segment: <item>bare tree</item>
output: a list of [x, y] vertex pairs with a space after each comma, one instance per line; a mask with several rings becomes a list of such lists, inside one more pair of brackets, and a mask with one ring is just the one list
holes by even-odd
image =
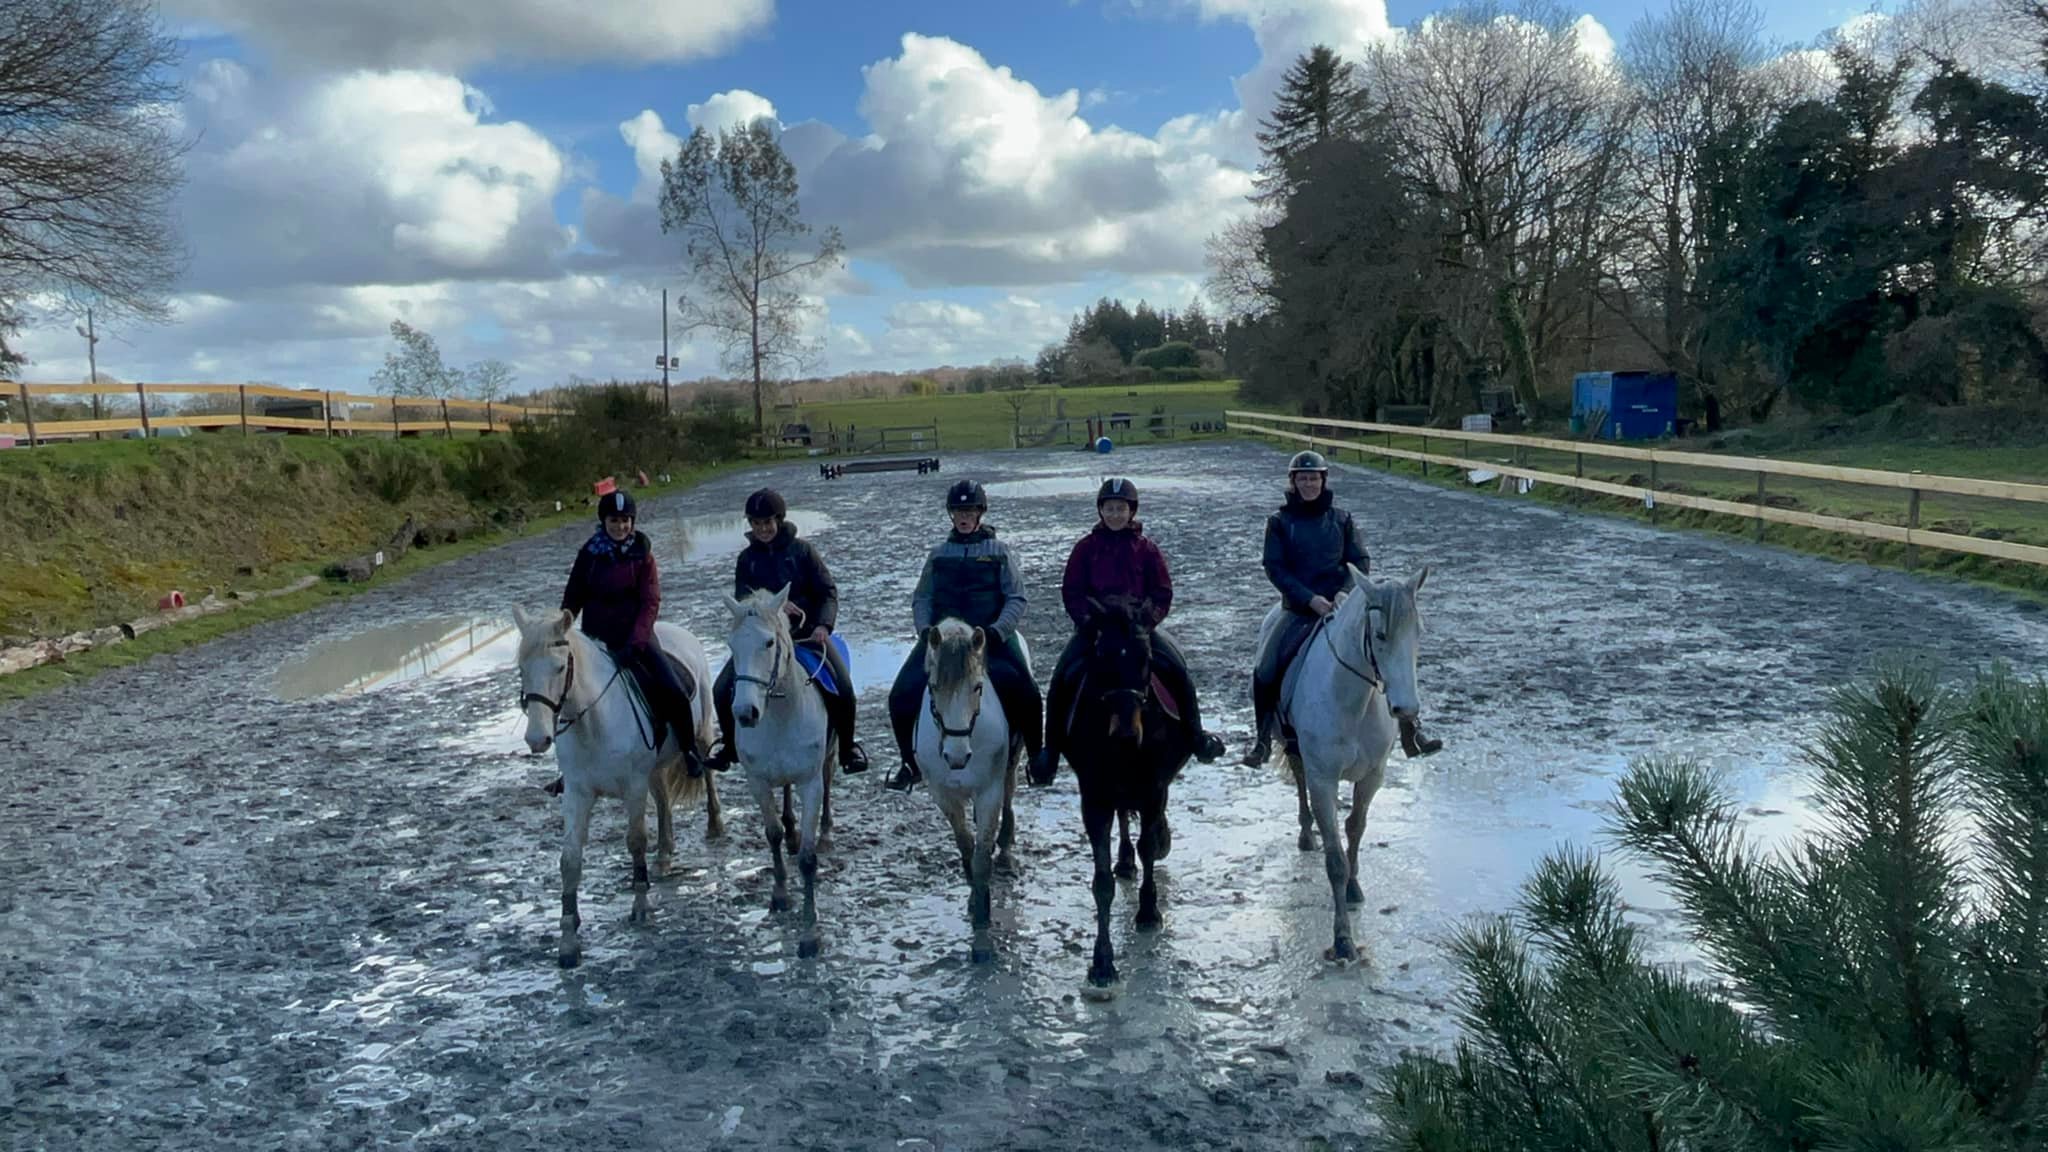
[[430, 334], [395, 318], [390, 324], [390, 333], [399, 346], [397, 350], [386, 354], [384, 365], [373, 374], [372, 381], [378, 391], [392, 396], [442, 398], [453, 394], [460, 379], [459, 374], [445, 366], [436, 342]]
[[465, 373], [466, 380], [471, 397], [477, 400], [492, 402], [502, 398], [509, 390], [517, 375], [512, 366], [503, 361], [494, 358], [481, 361], [471, 365]]
[[1268, 211], [1262, 216], [1237, 219], [1209, 237], [1206, 244], [1207, 275], [1203, 289], [1228, 317], [1258, 317], [1266, 314], [1274, 304], [1273, 274], [1264, 247], [1265, 232], [1274, 213]]
[[687, 270], [696, 288], [678, 303], [687, 330], [707, 329], [721, 347], [724, 367], [751, 377], [756, 434], [765, 430], [763, 384], [774, 372], [801, 373], [814, 364], [823, 347], [805, 337], [804, 322], [809, 306], [801, 290], [818, 275], [839, 263], [845, 247], [836, 228], [826, 229], [814, 251], [798, 247], [811, 230], [801, 217], [795, 168], [781, 149], [773, 122], [764, 117], [734, 131], [721, 130], [715, 139], [701, 127], [692, 132], [675, 159], [662, 161], [662, 230], [683, 233]]
[[185, 253], [172, 228], [171, 202], [181, 182], [182, 141], [176, 116], [178, 44], [160, 27], [155, 4], [146, 0], [8, 0], [0, 25], [0, 336], [20, 323], [22, 302], [30, 293], [53, 291], [63, 298], [90, 298], [101, 314], [159, 320], [168, 316], [164, 295], [184, 265]]

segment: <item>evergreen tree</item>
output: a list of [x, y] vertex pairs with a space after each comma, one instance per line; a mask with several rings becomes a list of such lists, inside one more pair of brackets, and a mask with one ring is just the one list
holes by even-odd
[[1927, 669], [1903, 664], [1837, 694], [1831, 718], [1806, 754], [1823, 816], [1814, 834], [1794, 851], [1766, 855], [1742, 839], [1734, 800], [1697, 764], [1655, 759], [1637, 764], [1622, 781], [1609, 828], [1624, 850], [1648, 862], [1674, 894], [1716, 977], [1700, 983], [1648, 963], [1615, 881], [1593, 854], [1569, 849], [1546, 858], [1525, 886], [1518, 921], [1504, 918], [1462, 931], [1454, 946], [1466, 978], [1460, 1008], [1467, 1034], [1449, 1061], [1411, 1055], [1386, 1079], [1378, 1103], [1401, 1149], [1460, 1150], [1960, 1150], [2037, 1149], [2048, 1140], [2048, 1093], [2041, 1074], [2048, 1047], [2048, 684], [1995, 669], [1967, 693], [1941, 687]]
[[1259, 191], [1252, 198], [1258, 202], [1286, 197], [1298, 172], [1292, 165], [1312, 145], [1335, 139], [1355, 139], [1363, 133], [1370, 117], [1369, 103], [1355, 65], [1341, 57], [1327, 45], [1317, 44], [1296, 60], [1283, 77], [1274, 112], [1261, 120], [1261, 130], [1255, 133], [1264, 157], [1258, 176]]

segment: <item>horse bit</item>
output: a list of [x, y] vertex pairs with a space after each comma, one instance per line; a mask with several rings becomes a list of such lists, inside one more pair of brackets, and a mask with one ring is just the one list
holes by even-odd
[[605, 687], [591, 702], [564, 721], [562, 712], [575, 683], [575, 651], [565, 640], [549, 646], [568, 648], [569, 652], [565, 664], [562, 690], [557, 697], [551, 698], [541, 693], [527, 692], [522, 695], [520, 705], [522, 710], [538, 703], [555, 715], [554, 735], [558, 736], [567, 731], [599, 702], [617, 680], [623, 669], [623, 664], [617, 668]]

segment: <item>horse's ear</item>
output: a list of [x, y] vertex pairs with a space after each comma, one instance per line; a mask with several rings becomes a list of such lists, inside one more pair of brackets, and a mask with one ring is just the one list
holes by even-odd
[[1411, 594], [1415, 593], [1420, 591], [1430, 573], [1430, 569], [1426, 564], [1421, 570], [1409, 583]]
[[517, 630], [523, 635], [531, 632], [532, 628], [531, 618], [523, 605], [514, 605], [511, 613]]
[[552, 623], [552, 631], [558, 636], [566, 636], [574, 622], [574, 613], [567, 609], [562, 609]]
[[1368, 575], [1356, 565], [1347, 562], [1346, 567], [1356, 588], [1365, 588], [1370, 586], [1370, 580]]
[[729, 595], [722, 596], [735, 619], [744, 617], [748, 611], [747, 603]]
[[779, 612], [789, 601], [790, 585], [785, 585], [774, 593], [772, 599], [774, 609]]
[[985, 629], [981, 627], [974, 627], [972, 635], [971, 647], [976, 654], [985, 651], [987, 640], [987, 635]]

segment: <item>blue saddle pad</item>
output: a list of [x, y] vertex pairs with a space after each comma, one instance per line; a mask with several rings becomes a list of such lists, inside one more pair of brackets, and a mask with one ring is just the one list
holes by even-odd
[[[796, 658], [805, 670], [806, 674], [815, 678], [817, 684], [827, 693], [835, 696], [842, 694], [832, 670], [825, 662], [823, 654], [799, 643], [795, 649]], [[829, 640], [849, 669], [851, 665], [850, 654], [845, 641], [836, 633], [829, 636]], [[851, 691], [853, 685], [847, 685], [846, 690]]]

